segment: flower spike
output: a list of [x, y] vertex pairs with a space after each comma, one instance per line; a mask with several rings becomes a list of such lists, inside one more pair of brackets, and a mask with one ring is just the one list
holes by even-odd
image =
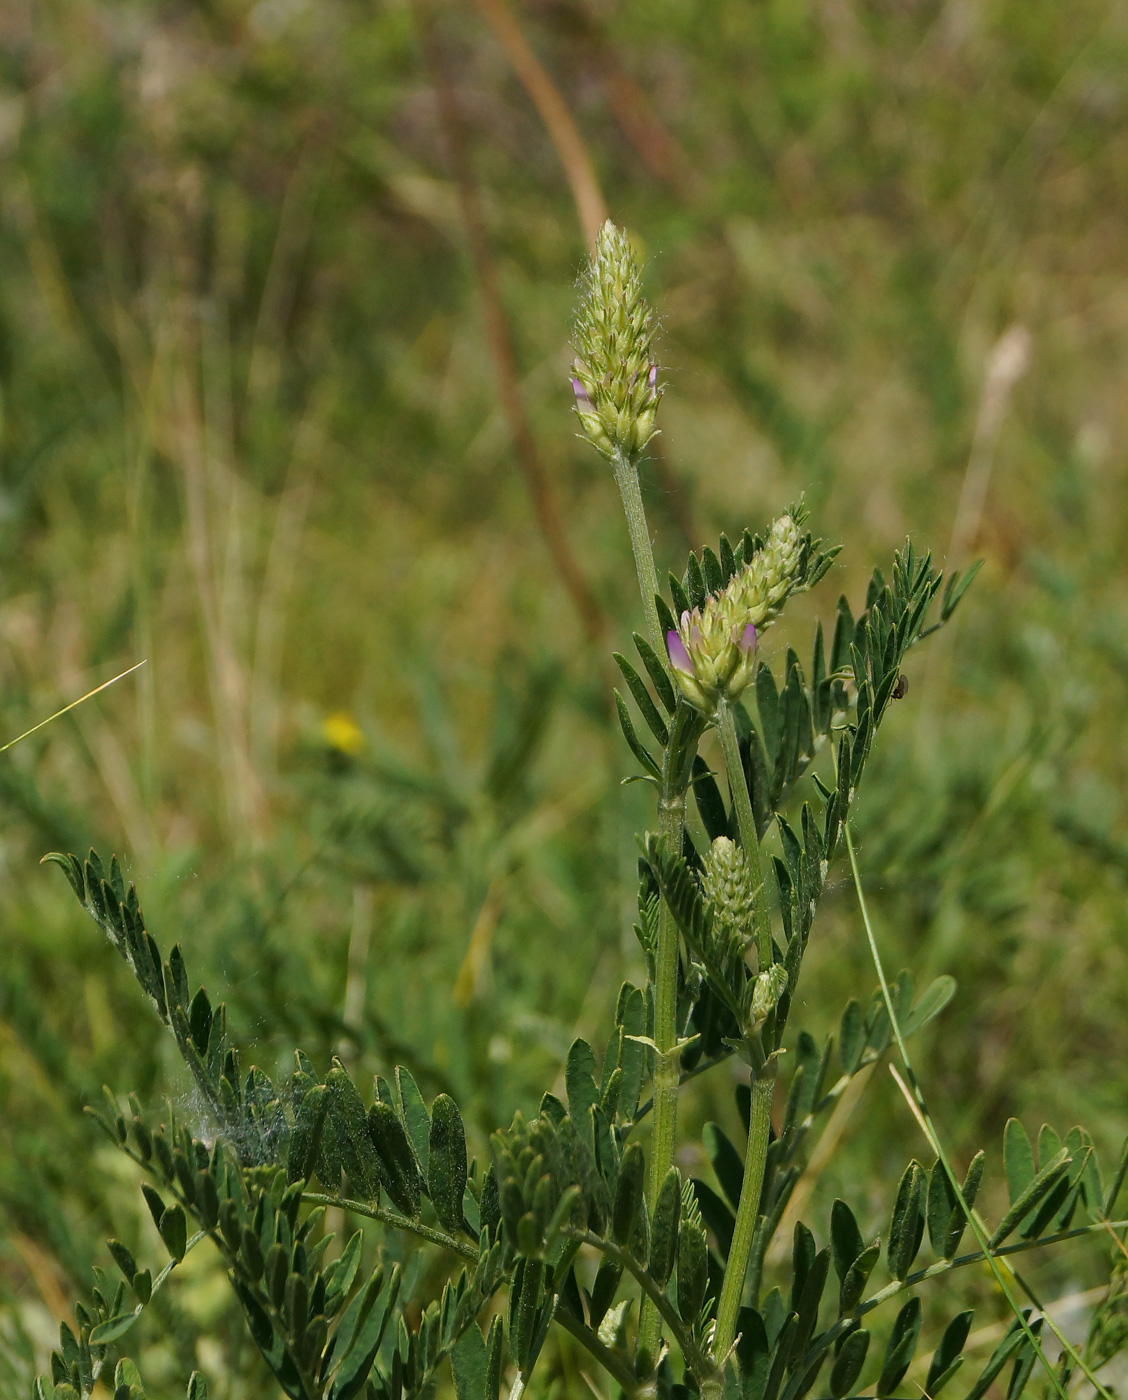
[[754, 677], [754, 658], [759, 636], [779, 615], [789, 597], [810, 587], [820, 574], [827, 557], [802, 527], [807, 515], [801, 503], [773, 523], [766, 545], [755, 553], [718, 593], [708, 596], [700, 607], [683, 611], [676, 630], [667, 632], [666, 643], [673, 676], [686, 699], [701, 712], [712, 717], [721, 699], [735, 702]]
[[637, 457], [655, 432], [655, 416], [662, 392], [658, 384], [658, 367], [653, 358], [654, 317], [643, 293], [639, 270], [625, 233], [608, 220], [598, 234], [596, 251], [581, 278], [582, 291], [574, 329], [578, 357], [573, 366], [572, 386], [576, 401], [575, 409], [585, 436], [608, 459]]

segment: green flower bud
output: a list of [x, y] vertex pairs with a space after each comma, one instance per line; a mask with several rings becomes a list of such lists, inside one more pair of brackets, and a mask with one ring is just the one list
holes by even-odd
[[655, 416], [661, 396], [653, 355], [654, 317], [643, 293], [638, 268], [625, 233], [607, 220], [599, 232], [595, 256], [589, 262], [581, 278], [581, 296], [575, 320], [575, 345], [579, 358], [574, 362], [572, 383], [578, 417], [587, 439], [610, 461], [617, 455], [636, 456], [655, 433]]
[[788, 978], [786, 972], [781, 964], [776, 963], [758, 975], [753, 990], [751, 1005], [751, 1019], [754, 1024], [763, 1021], [778, 1002], [780, 997], [787, 986]]
[[767, 543], [734, 575], [720, 592], [708, 597], [703, 606], [683, 612], [676, 629], [667, 633], [667, 649], [674, 678], [688, 701], [706, 715], [713, 715], [721, 698], [734, 703], [754, 677], [754, 655], [759, 635], [778, 617], [790, 595], [806, 590], [823, 572], [836, 551], [820, 552], [819, 543], [801, 528], [807, 515], [801, 504], [773, 522]]
[[753, 938], [754, 903], [756, 890], [744, 851], [727, 837], [717, 837], [703, 857], [702, 891], [707, 903], [712, 907], [715, 935], [726, 943], [737, 946], [741, 955]]

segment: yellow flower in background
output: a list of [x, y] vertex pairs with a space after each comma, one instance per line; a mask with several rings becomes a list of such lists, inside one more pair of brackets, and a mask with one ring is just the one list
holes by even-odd
[[322, 735], [328, 746], [351, 757], [356, 757], [365, 749], [366, 741], [363, 732], [350, 714], [342, 711], [336, 711], [326, 717], [322, 723]]

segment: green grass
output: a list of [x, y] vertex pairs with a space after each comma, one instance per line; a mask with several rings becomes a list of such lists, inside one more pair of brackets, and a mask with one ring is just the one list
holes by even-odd
[[[407, 1061], [428, 1090], [454, 1086], [479, 1138], [552, 1083], [571, 1037], [601, 1028], [623, 975], [637, 974], [632, 833], [651, 819], [611, 720], [606, 654], [642, 622], [611, 474], [573, 434], [566, 378], [568, 319], [583, 242], [553, 147], [493, 39], [470, 8], [437, 10], [464, 112], [531, 424], [570, 542], [607, 616], [606, 642], [587, 640], [544, 546], [509, 445], [432, 94], [406, 6], [72, 4], [13, 8], [0, 77], [0, 636], [0, 743], [144, 656], [145, 669], [0, 757], [0, 1103], [0, 1349], [23, 1387], [108, 1233], [143, 1240], [140, 1199], [80, 1111], [105, 1081], [154, 1105], [184, 1083], [112, 954], [38, 857], [51, 848], [118, 850], [162, 939], [181, 939], [256, 1057], [271, 1069], [295, 1042], [322, 1059], [343, 1041], [368, 1072]], [[1031, 358], [986, 442], [991, 485], [968, 548], [988, 561], [950, 636], [915, 663], [857, 817], [861, 865], [888, 967], [957, 975], [962, 993], [913, 1056], [954, 1158], [997, 1138], [1006, 1116], [1092, 1126], [1107, 1158], [1127, 1130], [1123, 1049], [1128, 851], [1123, 726], [1128, 627], [1123, 591], [1128, 158], [1123, 35], [1102, 7], [717, 0], [608, 7], [602, 29], [562, 0], [517, 11], [586, 137], [612, 213], [640, 240], [663, 325], [663, 463], [644, 483], [661, 566], [680, 567], [685, 545], [765, 519], [806, 489], [819, 534], [850, 543], [830, 578], [772, 643], [800, 642], [905, 534], [945, 555], [977, 429], [992, 347], [1013, 323], [1029, 330]], [[223, 1295], [203, 1259], [168, 1299], [139, 1359], [153, 1395], [178, 1394], [191, 1363], [204, 1365], [219, 1397], [272, 1394], [229, 1319], [197, 1350]], [[845, 871], [808, 969], [801, 1023], [814, 1027], [874, 981]], [[839, 1171], [887, 1182], [919, 1140], [894, 1085], [873, 1080], [850, 1132], [851, 1151], [816, 1188], [829, 1203]], [[369, 901], [371, 928], [359, 1026], [342, 1026], [351, 938], [357, 967]], [[686, 1101], [687, 1121], [736, 1119], [727, 1085], [703, 1083]], [[366, 736], [357, 757], [331, 750], [322, 724], [343, 710]], [[1099, 1278], [1091, 1276], [1044, 1263], [1030, 1274], [1047, 1297]], [[976, 1326], [1002, 1314], [985, 1280]], [[528, 773], [504, 760], [525, 744]]]

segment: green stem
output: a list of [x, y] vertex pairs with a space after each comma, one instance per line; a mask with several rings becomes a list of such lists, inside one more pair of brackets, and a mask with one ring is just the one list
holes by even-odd
[[735, 1338], [737, 1320], [756, 1226], [770, 1134], [774, 1075], [753, 1078], [751, 1089], [750, 1122], [743, 1180], [734, 1230], [723, 1282], [713, 1343], [714, 1358], [719, 1366], [723, 1364]]
[[450, 1250], [475, 1263], [479, 1257], [479, 1251], [477, 1247], [438, 1230], [383, 1208], [352, 1199], [312, 1192], [302, 1192], [302, 1201], [334, 1207], [373, 1219], [398, 1229], [404, 1230]]
[[555, 1321], [581, 1344], [615, 1381], [628, 1400], [632, 1400], [639, 1393], [640, 1387], [637, 1379], [624, 1359], [604, 1344], [593, 1330], [573, 1317], [569, 1312], [558, 1305], [554, 1314]]
[[590, 1231], [567, 1229], [562, 1232], [573, 1240], [590, 1246], [622, 1266], [638, 1283], [644, 1295], [661, 1313], [686, 1362], [699, 1378], [711, 1376], [715, 1370], [709, 1358], [695, 1343], [692, 1334], [685, 1326], [673, 1303], [666, 1293], [628, 1250]]
[[770, 967], [773, 960], [770, 919], [757, 830], [747, 785], [731, 706], [722, 697], [718, 706], [716, 721], [733, 803], [736, 810], [741, 840], [755, 888], [753, 911], [754, 928], [760, 971]]
[[[666, 901], [660, 907], [654, 990], [655, 1012], [654, 1040], [657, 1047], [654, 1070], [653, 1123], [647, 1200], [652, 1213], [655, 1208], [660, 1190], [673, 1161], [677, 1124], [681, 1053], [677, 1043], [677, 985], [679, 942], [676, 921]], [[659, 801], [659, 828], [662, 839], [673, 852], [681, 850], [686, 804], [685, 789], [679, 763], [682, 736], [690, 711], [680, 703], [673, 719], [663, 759], [663, 770]], [[648, 1297], [643, 1299], [639, 1324], [639, 1357], [656, 1360], [661, 1334], [661, 1323], [658, 1311]]]
[[636, 459], [617, 451], [613, 459], [613, 473], [620, 492], [628, 528], [647, 627], [648, 639], [657, 656], [665, 662], [667, 652], [655, 600], [659, 591], [658, 580], [640, 486]]
[[[655, 1015], [654, 1122], [652, 1139], [648, 1199], [652, 1210], [673, 1159], [676, 1131], [680, 1052], [677, 1047], [676, 1004], [677, 1000], [678, 934], [672, 913], [664, 900], [660, 910], [654, 986]], [[617, 451], [613, 459], [613, 473], [621, 495], [633, 552], [650, 645], [663, 663], [667, 659], [666, 645], [656, 603], [659, 585], [639, 481], [636, 457]], [[659, 831], [671, 850], [680, 852], [685, 821], [686, 789], [681, 739], [691, 712], [680, 702], [670, 727], [669, 740], [665, 748], [659, 799]], [[642, 1365], [657, 1358], [661, 1335], [660, 1313], [653, 1300], [644, 1296], [639, 1321], [639, 1352]]]

